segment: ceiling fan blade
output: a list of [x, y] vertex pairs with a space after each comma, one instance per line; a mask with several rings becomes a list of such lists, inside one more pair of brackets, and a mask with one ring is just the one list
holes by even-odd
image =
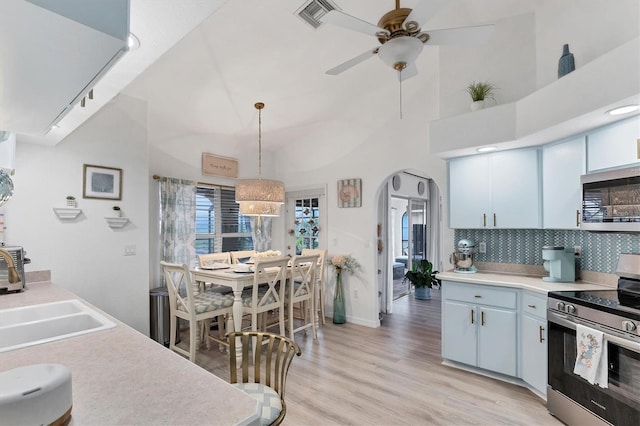
[[357, 31], [368, 35], [375, 36], [381, 32], [389, 35], [388, 31], [375, 25], [337, 10], [331, 10], [319, 19], [324, 23], [328, 23], [342, 27], [351, 30]]
[[476, 26], [427, 31], [430, 38], [427, 42], [427, 45], [477, 45], [487, 42], [494, 29], [494, 25], [482, 25], [480, 26]]
[[400, 82], [405, 81], [408, 79], [417, 75], [418, 71], [416, 66], [415, 63], [410, 63], [400, 72], [398, 72], [398, 78]]
[[336, 75], [341, 73], [364, 61], [369, 58], [373, 56], [378, 53], [378, 48], [376, 47], [365, 52], [337, 66], [327, 71], [326, 70], [326, 74], [332, 75]]
[[424, 25], [442, 6], [446, 0], [420, 0], [416, 6], [410, 13], [405, 20], [405, 24], [408, 22], [416, 22], [420, 26]]

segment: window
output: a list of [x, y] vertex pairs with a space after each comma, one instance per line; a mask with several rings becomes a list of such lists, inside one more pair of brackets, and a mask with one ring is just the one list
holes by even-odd
[[250, 218], [239, 214], [239, 206], [235, 201], [235, 188], [230, 187], [210, 186], [197, 186], [196, 205], [196, 254], [253, 249], [253, 242], [251, 237]]
[[297, 198], [295, 201], [295, 211], [294, 215], [296, 246], [296, 254], [301, 254], [303, 249], [319, 249], [319, 226], [320, 222], [319, 213], [319, 201], [318, 197], [312, 197], [310, 198]]

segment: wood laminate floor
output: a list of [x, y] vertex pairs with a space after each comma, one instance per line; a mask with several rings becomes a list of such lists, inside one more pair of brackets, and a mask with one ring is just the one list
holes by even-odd
[[[440, 338], [440, 290], [434, 290], [430, 301], [415, 300], [412, 295], [394, 301], [394, 313], [384, 316], [381, 327], [376, 329], [352, 324], [335, 325], [327, 318], [327, 324], [319, 329], [317, 341], [310, 334], [297, 333], [296, 340], [302, 350], [302, 356], [294, 359], [288, 377], [286, 390], [287, 412], [284, 425], [534, 425], [562, 425], [546, 411], [545, 402], [525, 388], [454, 368], [442, 365]], [[198, 353], [197, 364], [226, 380], [229, 376], [227, 355], [218, 351], [216, 345], [210, 350], [204, 349]]]

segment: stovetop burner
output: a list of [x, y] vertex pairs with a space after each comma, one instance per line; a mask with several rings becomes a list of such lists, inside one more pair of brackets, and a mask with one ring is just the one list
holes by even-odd
[[595, 309], [640, 320], [640, 294], [619, 290], [591, 290], [589, 291], [565, 291], [551, 292], [550, 295], [559, 300], [563, 300], [569, 302], [579, 305], [587, 306]]

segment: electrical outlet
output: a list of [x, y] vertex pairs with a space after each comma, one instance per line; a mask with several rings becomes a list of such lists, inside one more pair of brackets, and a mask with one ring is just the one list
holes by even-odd
[[136, 255], [136, 246], [134, 245], [126, 245], [124, 250], [124, 254], [125, 256], [129, 256]]
[[582, 249], [581, 251], [581, 246], [577, 245], [575, 247], [574, 245], [575, 256], [577, 257], [581, 257]]
[[486, 253], [486, 242], [480, 242], [479, 245], [479, 253], [483, 253], [482, 254]]
[[356, 289], [355, 288], [353, 293], [354, 295], [354, 299], [357, 299], [358, 297], [358, 290]]

